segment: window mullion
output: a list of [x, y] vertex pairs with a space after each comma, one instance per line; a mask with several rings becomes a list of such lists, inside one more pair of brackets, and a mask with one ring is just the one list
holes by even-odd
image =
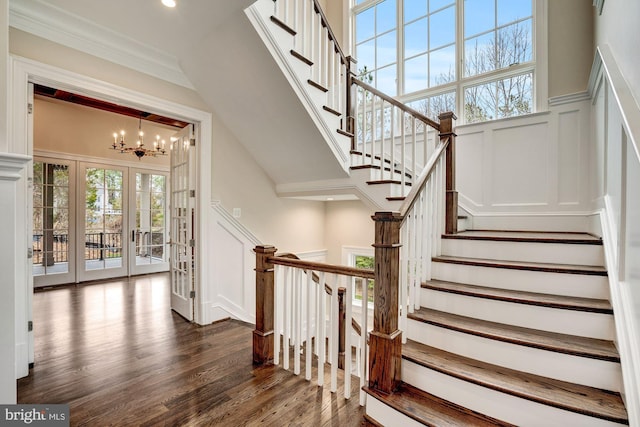
[[396, 5], [396, 16], [397, 46], [396, 44], [397, 51], [396, 58], [397, 62], [396, 67], [396, 92], [398, 96], [404, 95], [405, 91], [404, 78], [404, 51], [405, 53], [404, 44], [404, 0], [397, 0]]

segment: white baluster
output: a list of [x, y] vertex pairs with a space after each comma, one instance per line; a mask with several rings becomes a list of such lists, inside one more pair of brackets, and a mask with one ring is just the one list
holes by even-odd
[[323, 386], [324, 382], [324, 368], [326, 360], [325, 342], [326, 338], [326, 295], [324, 287], [325, 281], [325, 273], [320, 271], [319, 275], [318, 298], [320, 302], [320, 309], [318, 315], [318, 339], [319, 343], [318, 360], [318, 386]]
[[345, 352], [344, 375], [344, 395], [347, 400], [351, 395], [351, 383], [352, 361], [352, 350], [351, 339], [353, 331], [352, 322], [352, 302], [353, 304], [352, 296], [353, 288], [350, 282], [346, 285], [346, 290], [344, 298], [346, 312], [345, 315]]
[[283, 346], [283, 369], [289, 369], [290, 345], [290, 324], [291, 310], [290, 287], [291, 267], [284, 267], [283, 294], [284, 309], [283, 316], [284, 325]]
[[311, 381], [312, 363], [312, 342], [313, 336], [312, 323], [313, 316], [312, 316], [314, 297], [316, 293], [314, 288], [313, 275], [312, 271], [307, 271], [306, 276], [306, 287], [307, 291], [306, 310], [306, 329], [305, 370], [305, 379]]
[[331, 379], [330, 392], [337, 392], [337, 382], [338, 360], [339, 347], [338, 343], [339, 333], [339, 322], [338, 285], [337, 277], [334, 273], [332, 284], [331, 305], [330, 326], [331, 324], [330, 337], [330, 353], [331, 375]]
[[300, 355], [301, 345], [301, 339], [302, 317], [301, 311], [302, 303], [302, 282], [301, 278], [302, 270], [298, 268], [294, 270], [295, 276], [295, 280], [293, 281], [295, 298], [294, 303], [294, 320], [295, 318], [294, 328], [295, 332], [294, 337], [294, 346], [293, 350], [294, 356], [294, 374], [299, 376], [301, 367]]

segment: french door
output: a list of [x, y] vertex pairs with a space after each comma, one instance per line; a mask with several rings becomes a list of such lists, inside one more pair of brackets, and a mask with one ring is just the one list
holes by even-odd
[[189, 125], [175, 135], [173, 139], [171, 150], [171, 238], [170, 246], [171, 250], [171, 308], [187, 320], [192, 321], [194, 317], [195, 261], [195, 181], [195, 147], [191, 144], [195, 142], [193, 128]]
[[76, 260], [74, 256], [76, 247], [75, 208], [75, 163], [66, 161], [43, 158], [35, 158], [33, 164], [32, 209], [33, 214], [32, 229], [32, 268], [34, 283], [36, 287], [75, 282]]
[[135, 184], [135, 191], [130, 191], [130, 206], [135, 208], [130, 210], [130, 231], [128, 236], [130, 251], [129, 250], [130, 275], [145, 274], [169, 270], [169, 255], [167, 250], [168, 232], [167, 209], [167, 188], [169, 183], [167, 174], [162, 172], [132, 169], [130, 172], [131, 182]]
[[128, 275], [128, 266], [126, 262], [129, 250], [125, 233], [128, 228], [127, 204], [128, 178], [126, 168], [90, 163], [81, 162], [79, 170], [80, 176], [78, 190], [80, 194], [84, 196], [77, 225], [79, 240], [84, 247], [76, 252], [76, 260], [78, 267], [77, 281], [95, 280]]
[[39, 287], [140, 274], [144, 274], [169, 270], [167, 204], [169, 179], [167, 172], [121, 167], [96, 163], [36, 157], [33, 164], [32, 209], [33, 214], [32, 229], [32, 271], [35, 287]]

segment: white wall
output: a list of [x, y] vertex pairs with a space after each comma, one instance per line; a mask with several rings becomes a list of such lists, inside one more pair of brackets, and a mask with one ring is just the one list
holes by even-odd
[[640, 19], [640, 3], [636, 0], [606, 0], [604, 4], [602, 15], [597, 16], [595, 22], [595, 40], [597, 47], [608, 43], [637, 104], [640, 99], [640, 57], [637, 53], [640, 42], [640, 31], [638, 31], [638, 23]]
[[616, 57], [607, 45], [602, 45], [594, 66], [593, 85], [592, 89], [594, 105], [592, 114], [596, 180], [594, 187], [595, 196], [604, 200], [603, 219], [603, 238], [611, 288], [611, 298], [615, 314], [617, 338], [616, 343], [621, 355], [624, 385], [624, 394], [631, 425], [640, 425], [640, 263], [640, 200], [637, 193], [640, 188], [640, 109], [632, 96]]

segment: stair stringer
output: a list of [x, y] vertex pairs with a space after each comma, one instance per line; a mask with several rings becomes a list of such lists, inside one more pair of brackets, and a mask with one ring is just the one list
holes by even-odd
[[315, 96], [311, 93], [313, 89], [307, 82], [310, 72], [309, 67], [291, 56], [290, 51], [293, 47], [293, 36], [271, 23], [269, 18], [272, 14], [273, 2], [269, 0], [259, 0], [244, 11], [247, 17], [298, 97], [344, 170], [348, 172], [350, 160], [349, 154], [351, 146], [351, 138], [336, 132], [339, 127], [339, 119], [322, 108], [324, 104], [321, 100], [322, 96]]

